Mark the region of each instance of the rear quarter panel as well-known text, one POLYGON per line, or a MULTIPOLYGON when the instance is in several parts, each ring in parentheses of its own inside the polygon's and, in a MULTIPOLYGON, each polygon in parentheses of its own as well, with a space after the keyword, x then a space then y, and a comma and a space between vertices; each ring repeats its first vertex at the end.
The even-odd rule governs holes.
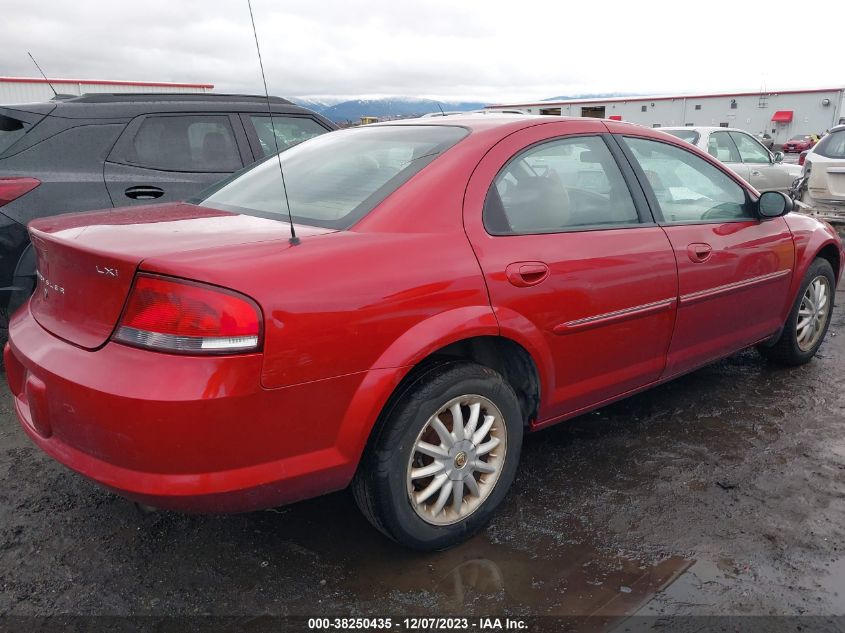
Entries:
POLYGON ((35 218, 70 212, 104 208, 113 206, 105 186, 103 171, 104 161, 113 144, 124 127, 122 123, 99 125, 79 125, 69 128, 0 161, 0 177, 33 177, 39 179, 42 184, 27 194, 4 206, 1 212, 23 225, 35 218))

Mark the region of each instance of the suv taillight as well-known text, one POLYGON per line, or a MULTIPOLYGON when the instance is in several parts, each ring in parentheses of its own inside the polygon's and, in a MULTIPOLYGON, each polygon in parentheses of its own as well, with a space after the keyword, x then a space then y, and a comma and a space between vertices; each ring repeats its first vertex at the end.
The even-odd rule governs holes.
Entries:
POLYGON ((38 179, 32 178, 25 178, 0 178, 0 208, 39 186, 41 183, 38 179))
POLYGON ((798 164, 799 166, 803 166, 805 162, 806 158, 808 152, 805 150, 799 155, 798 164))
POLYGON ((168 352, 195 354, 219 354, 255 351, 260 348, 262 331, 260 309, 251 299, 232 291, 205 284, 146 274, 137 275, 114 337, 116 341, 134 346, 168 352))

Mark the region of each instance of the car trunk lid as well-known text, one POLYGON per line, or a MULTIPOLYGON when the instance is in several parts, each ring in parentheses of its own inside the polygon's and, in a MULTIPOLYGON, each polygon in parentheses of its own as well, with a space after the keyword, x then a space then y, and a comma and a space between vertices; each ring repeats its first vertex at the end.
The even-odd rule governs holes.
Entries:
MULTIPOLYGON (((30 304, 31 313, 40 325, 58 337, 86 349, 97 349, 109 339, 116 326, 132 285, 135 273, 142 261, 146 258, 198 250, 283 239, 280 248, 287 248, 290 225, 284 222, 183 204, 173 205, 155 205, 100 212, 59 216, 35 221, 29 226, 37 264, 37 286, 30 304)), ((298 225, 297 233, 304 236, 332 232, 332 230, 298 225)))

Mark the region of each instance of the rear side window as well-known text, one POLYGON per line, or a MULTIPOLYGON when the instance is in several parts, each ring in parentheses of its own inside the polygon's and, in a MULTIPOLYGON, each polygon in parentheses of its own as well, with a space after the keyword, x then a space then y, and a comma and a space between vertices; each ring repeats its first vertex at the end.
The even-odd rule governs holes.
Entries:
POLYGON ((191 201, 212 208, 287 221, 288 212, 279 169, 281 160, 288 202, 294 222, 323 227, 341 229, 349 228, 419 171, 468 134, 466 129, 457 126, 419 125, 398 125, 394 126, 368 126, 339 131, 318 136, 278 154, 269 157, 254 166, 216 185, 191 201))
POLYGON ((814 149, 813 152, 824 157, 838 159, 845 159, 845 129, 830 133, 821 140, 814 149))
POLYGON ((0 114, 0 154, 1 154, 24 136, 32 126, 31 124, 15 117, 6 115, 0 114))
POLYGON ((280 151, 306 140, 327 132, 328 130, 309 117, 298 117, 276 116, 272 117, 272 123, 269 115, 250 115, 250 120, 256 131, 263 155, 267 156, 276 152, 276 144, 280 151), (273 138, 274 130, 276 138, 275 143, 273 138))
POLYGON ((134 138, 129 153, 128 162, 144 167, 167 171, 192 172, 231 172, 243 166, 241 161, 229 119, 226 115, 193 115, 189 116, 149 116, 143 121, 134 138))
POLYGON ((746 220, 754 217, 748 206, 745 190, 723 171, 689 151, 670 144, 636 137, 623 137, 625 142, 642 169, 654 193, 665 221, 669 223, 695 223, 715 221, 746 220))
POLYGON ((730 162, 737 163, 741 162, 740 155, 735 143, 728 132, 712 132, 708 140, 707 150, 710 155, 722 162, 730 162))
POLYGON ((484 223, 488 232, 494 235, 504 235, 559 232, 587 228, 622 226, 640 222, 635 205, 619 168, 602 138, 593 136, 569 138, 548 142, 529 148, 509 161, 496 177, 485 200, 484 223))

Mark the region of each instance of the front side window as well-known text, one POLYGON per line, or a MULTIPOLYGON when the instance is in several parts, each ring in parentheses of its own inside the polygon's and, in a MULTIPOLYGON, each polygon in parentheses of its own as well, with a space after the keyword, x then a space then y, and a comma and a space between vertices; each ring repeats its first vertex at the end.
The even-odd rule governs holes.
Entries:
POLYGON ((731 138, 728 132, 713 132, 709 136, 707 149, 708 153, 719 161, 737 163, 741 162, 740 155, 733 140, 731 138))
POLYGON ((845 128, 828 134, 816 146, 813 151, 817 154, 828 158, 841 159, 845 159, 845 128))
MULTIPOLYGON (((289 205, 294 222, 329 228, 345 229, 351 226, 424 167, 467 135, 466 128, 443 125, 396 125, 392 126, 366 126, 320 135, 280 153, 289 205)), ((279 162, 274 154, 252 167, 204 192, 192 202, 216 209, 286 221, 288 217, 287 205, 280 175, 279 162)))
POLYGON ((140 166, 165 171, 227 173, 243 167, 228 116, 222 115, 182 115, 176 116, 149 116, 141 124, 131 144, 127 161, 140 166))
POLYGON ((572 230, 630 225, 640 221, 632 198, 618 166, 603 139, 597 136, 570 138, 546 142, 523 151, 505 165, 494 180, 486 198, 484 210, 484 223, 488 232, 494 235, 503 235, 558 232, 572 230))
POLYGON ((273 116, 272 123, 269 115, 250 115, 250 120, 256 131, 263 155, 267 156, 276 152, 276 145, 278 145, 278 151, 282 151, 296 144, 327 132, 329 131, 310 117, 273 116), (273 136, 275 130, 276 142, 274 142, 273 136))
POLYGON ((737 147, 743 163, 769 164, 771 162, 769 153, 763 146, 748 135, 736 132, 731 132, 730 135, 737 147))
POLYGON ((652 140, 625 136, 624 141, 641 167, 654 193, 665 221, 669 223, 693 223, 723 220, 746 220, 754 217, 748 205, 745 190, 723 171, 691 152, 676 146, 652 140))

